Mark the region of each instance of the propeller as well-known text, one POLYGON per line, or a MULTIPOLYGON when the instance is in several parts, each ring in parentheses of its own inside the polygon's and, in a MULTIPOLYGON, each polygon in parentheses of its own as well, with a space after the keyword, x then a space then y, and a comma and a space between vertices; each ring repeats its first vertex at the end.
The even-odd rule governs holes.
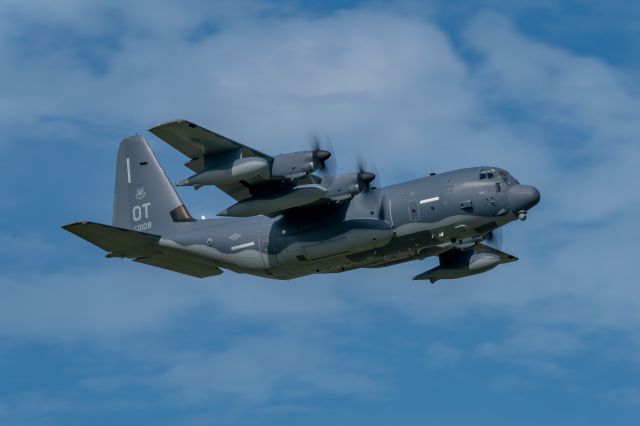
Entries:
POLYGON ((496 229, 484 235, 486 244, 499 250, 502 248, 503 242, 503 233, 501 229, 496 229))
MULTIPOLYGON (((358 190, 366 208, 370 212, 372 217, 384 220, 384 204, 382 191, 376 189, 376 184, 379 186, 380 182, 378 177, 376 168, 368 166, 361 156, 357 162, 357 170, 356 177, 358 190)), ((318 173, 322 179, 321 183, 326 188, 331 188, 336 181, 337 173, 337 168, 335 158, 332 154, 333 150, 330 138, 326 134, 321 136, 318 132, 314 132, 310 139, 310 143, 313 154, 314 165, 318 173)))
POLYGON ((373 163, 373 161, 369 161, 372 165, 368 167, 361 155, 358 159, 357 168, 358 166, 357 178, 359 187, 363 198, 367 206, 376 218, 384 220, 383 201, 383 195, 382 191, 377 189, 380 184, 380 180, 378 176, 377 169, 373 163))
POLYGON ((327 162, 332 156, 330 139, 326 136, 321 138, 318 133, 314 133, 311 137, 311 145, 313 152, 313 158, 314 164, 318 170, 325 170, 329 166, 327 162))
POLYGON ((367 170, 371 169, 375 170, 375 167, 368 167, 362 157, 358 158, 357 166, 358 170, 357 174, 358 184, 362 193, 367 193, 376 187, 371 184, 377 178, 377 174, 367 170))
POLYGON ((314 165, 319 174, 322 178, 322 184, 326 187, 330 187, 336 175, 337 167, 335 156, 332 155, 333 149, 330 138, 326 134, 321 136, 318 132, 314 132, 310 139, 310 143, 313 153, 313 159, 314 165))

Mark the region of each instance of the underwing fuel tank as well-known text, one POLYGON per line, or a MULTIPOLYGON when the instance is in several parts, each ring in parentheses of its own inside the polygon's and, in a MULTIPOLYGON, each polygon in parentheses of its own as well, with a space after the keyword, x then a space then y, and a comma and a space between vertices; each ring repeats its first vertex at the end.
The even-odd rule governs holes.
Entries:
POLYGON ((246 157, 231 161, 215 165, 215 166, 192 176, 178 183, 177 186, 192 186, 215 185, 221 185, 246 179, 267 173, 268 167, 268 162, 264 158, 254 157, 246 157))
POLYGON ((440 265, 414 277, 413 280, 430 280, 431 284, 441 279, 453 279, 482 273, 494 268, 501 262, 501 257, 494 253, 476 253, 472 250, 467 251, 453 250, 440 255, 440 265))
POLYGON ((295 207, 311 203, 318 200, 326 195, 327 189, 320 185, 313 184, 301 185, 282 195, 266 197, 255 197, 237 203, 219 212, 217 216, 247 217, 259 215, 265 215, 295 207))

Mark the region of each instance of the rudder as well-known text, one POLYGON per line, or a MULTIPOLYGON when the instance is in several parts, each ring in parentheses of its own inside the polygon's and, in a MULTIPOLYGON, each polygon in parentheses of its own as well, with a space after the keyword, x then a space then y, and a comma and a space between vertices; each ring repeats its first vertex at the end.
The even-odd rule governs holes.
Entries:
POLYGON ((141 136, 136 135, 123 140, 120 145, 117 158, 113 216, 113 225, 122 228, 161 235, 171 232, 175 227, 175 222, 187 222, 194 221, 173 187, 145 139, 141 136))

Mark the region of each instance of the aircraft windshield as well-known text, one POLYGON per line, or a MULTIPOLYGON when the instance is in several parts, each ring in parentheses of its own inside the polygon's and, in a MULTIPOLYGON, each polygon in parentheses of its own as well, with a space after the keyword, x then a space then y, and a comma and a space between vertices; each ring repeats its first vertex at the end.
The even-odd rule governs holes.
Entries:
POLYGON ((492 168, 487 168, 489 169, 481 169, 480 172, 479 177, 481 180, 488 179, 493 179, 496 175, 496 170, 492 168))
POLYGON ((518 182, 511 174, 504 170, 498 170, 498 175, 501 180, 508 185, 518 184, 518 182))

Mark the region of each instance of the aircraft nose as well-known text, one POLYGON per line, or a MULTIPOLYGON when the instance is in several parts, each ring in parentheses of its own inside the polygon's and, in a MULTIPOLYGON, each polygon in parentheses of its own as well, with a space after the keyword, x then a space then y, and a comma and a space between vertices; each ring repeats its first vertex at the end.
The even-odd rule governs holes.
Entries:
POLYGON ((509 189, 507 195, 511 209, 515 212, 526 211, 535 206, 540 200, 540 193, 537 188, 527 185, 515 185, 509 189))

